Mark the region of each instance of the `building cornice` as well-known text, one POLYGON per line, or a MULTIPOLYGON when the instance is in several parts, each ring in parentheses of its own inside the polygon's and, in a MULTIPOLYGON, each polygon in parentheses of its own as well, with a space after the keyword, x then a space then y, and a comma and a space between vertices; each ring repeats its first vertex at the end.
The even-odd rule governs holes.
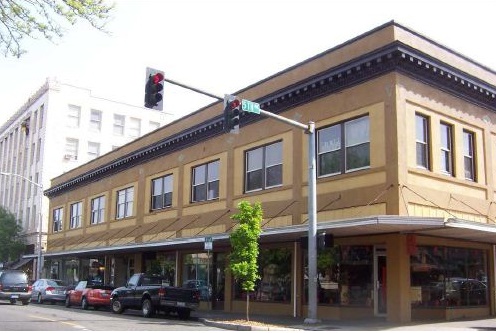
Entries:
MULTIPOLYGON (((386 46, 293 84, 255 100, 264 110, 278 114, 298 106, 354 86, 391 72, 397 72, 429 85, 454 96, 492 112, 496 112, 496 86, 482 80, 400 42, 396 41, 386 46)), ((144 147, 48 189, 43 193, 50 197, 72 190, 76 187, 100 180, 110 175, 196 144, 210 138, 224 134, 223 127, 224 118, 222 114, 196 125, 184 131, 163 139, 152 145, 144 147)), ((265 118, 249 113, 244 113, 241 117, 241 126, 260 121, 265 118)))

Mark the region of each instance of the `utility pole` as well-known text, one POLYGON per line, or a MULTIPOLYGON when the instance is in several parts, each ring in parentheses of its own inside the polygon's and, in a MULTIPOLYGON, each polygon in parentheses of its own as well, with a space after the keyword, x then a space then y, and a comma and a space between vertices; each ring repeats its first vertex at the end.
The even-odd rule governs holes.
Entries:
MULTIPOLYGON (((241 103, 242 107, 242 111, 263 115, 272 118, 303 130, 308 134, 308 188, 308 262, 308 316, 303 323, 308 324, 314 324, 320 322, 317 318, 317 222, 317 206, 316 183, 316 155, 315 144, 316 140, 315 129, 315 122, 309 121, 307 125, 261 109, 257 103, 242 99, 241 103)), ((204 91, 178 82, 164 77, 163 81, 174 84, 221 101, 226 105, 231 102, 225 98, 235 99, 238 97, 231 95, 226 95, 222 97, 204 91)))

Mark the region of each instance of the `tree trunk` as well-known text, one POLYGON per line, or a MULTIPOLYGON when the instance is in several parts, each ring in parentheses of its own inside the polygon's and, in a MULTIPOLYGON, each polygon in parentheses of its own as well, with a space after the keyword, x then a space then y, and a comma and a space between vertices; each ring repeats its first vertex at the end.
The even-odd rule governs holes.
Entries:
POLYGON ((247 321, 250 321, 249 316, 249 291, 245 294, 247 294, 246 311, 246 317, 247 321))

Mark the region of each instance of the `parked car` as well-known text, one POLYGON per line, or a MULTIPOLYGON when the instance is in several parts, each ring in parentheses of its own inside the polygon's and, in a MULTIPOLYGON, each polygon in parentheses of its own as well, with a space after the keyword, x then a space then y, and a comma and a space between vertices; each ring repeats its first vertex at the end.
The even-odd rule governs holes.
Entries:
POLYGON ((203 300, 209 300, 212 295, 212 287, 208 285, 207 286, 207 281, 203 280, 188 280, 183 283, 183 287, 186 288, 194 288, 199 290, 200 292, 200 299, 203 300))
POLYGON ((73 305, 80 305, 82 309, 87 310, 90 306, 97 310, 100 307, 110 307, 110 297, 111 293, 115 288, 112 286, 100 284, 96 284, 91 281, 87 281, 83 280, 78 283, 72 290, 67 291, 65 299, 65 306, 69 307, 73 305))
POLYGON ((66 293, 70 287, 68 284, 61 280, 53 279, 47 279, 43 278, 38 280, 33 283, 32 288, 32 292, 31 299, 36 301, 40 304, 44 302, 44 301, 48 301, 53 304, 57 302, 64 302, 66 297, 66 293))
POLYGON ((144 317, 150 317, 159 311, 163 311, 167 314, 176 312, 180 319, 186 320, 190 317, 190 313, 198 308, 200 295, 198 289, 174 287, 166 285, 164 282, 169 280, 165 277, 156 275, 148 275, 144 273, 135 273, 128 281, 125 286, 117 288, 112 292, 111 299, 111 310, 115 313, 121 313, 126 309, 134 309, 141 310, 144 317))
POLYGON ((21 270, 5 270, 0 272, 0 300, 8 300, 11 304, 15 304, 19 301, 21 301, 23 305, 28 305, 31 299, 32 288, 28 281, 28 275, 21 270))
POLYGON ((487 285, 479 280, 455 277, 454 278, 450 278, 443 282, 439 282, 433 283, 431 293, 431 298, 438 301, 439 303, 451 306, 472 305, 484 305, 488 303, 487 294, 487 285))

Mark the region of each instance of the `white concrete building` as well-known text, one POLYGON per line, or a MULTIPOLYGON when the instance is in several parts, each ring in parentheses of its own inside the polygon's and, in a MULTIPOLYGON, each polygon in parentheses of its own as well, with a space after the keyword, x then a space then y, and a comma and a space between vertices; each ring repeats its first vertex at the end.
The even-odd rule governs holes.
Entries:
POLYGON ((32 266, 32 278, 37 277, 37 257, 45 247, 48 222, 48 199, 43 196, 42 189, 49 187, 52 178, 121 146, 174 120, 172 115, 154 110, 93 96, 91 90, 59 82, 55 79, 47 79, 46 83, 5 123, 0 128, 0 205, 12 212, 22 224, 23 234, 26 238, 27 249, 23 260, 19 261, 16 266, 26 265, 29 270, 32 266), (42 233, 39 231, 40 220, 42 233))

